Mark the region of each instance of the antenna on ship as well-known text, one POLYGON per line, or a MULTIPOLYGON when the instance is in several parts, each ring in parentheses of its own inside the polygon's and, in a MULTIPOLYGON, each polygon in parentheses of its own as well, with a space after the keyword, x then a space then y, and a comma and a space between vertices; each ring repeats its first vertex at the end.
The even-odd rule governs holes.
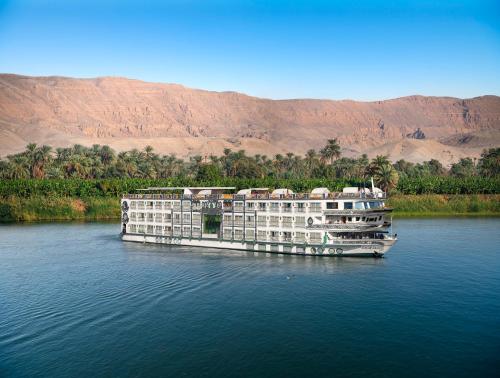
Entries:
POLYGON ((374 193, 374 184, 373 177, 371 177, 371 181, 372 193, 374 193))

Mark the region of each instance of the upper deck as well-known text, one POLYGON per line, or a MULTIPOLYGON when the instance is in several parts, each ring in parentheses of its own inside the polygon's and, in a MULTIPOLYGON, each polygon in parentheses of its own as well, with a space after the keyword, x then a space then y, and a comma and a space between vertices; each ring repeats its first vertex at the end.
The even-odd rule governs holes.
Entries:
POLYGON ((287 189, 279 189, 280 193, 276 190, 272 192, 260 190, 259 192, 251 192, 243 194, 212 192, 208 193, 205 191, 221 188, 209 188, 201 190, 197 193, 169 193, 164 191, 177 190, 181 188, 149 188, 140 190, 146 193, 142 193, 124 194, 123 199, 154 200, 207 200, 250 201, 254 200, 265 201, 267 200, 272 201, 281 201, 334 200, 351 200, 358 199, 362 200, 369 199, 387 199, 386 193, 381 191, 373 192, 365 188, 356 192, 327 192, 315 193, 314 190, 310 193, 294 193, 287 189), (154 191, 158 193, 147 193, 154 191))

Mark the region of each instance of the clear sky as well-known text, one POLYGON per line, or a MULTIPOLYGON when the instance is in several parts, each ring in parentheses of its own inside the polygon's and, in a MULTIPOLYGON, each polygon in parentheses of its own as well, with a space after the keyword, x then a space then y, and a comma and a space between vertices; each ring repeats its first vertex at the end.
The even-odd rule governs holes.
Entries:
POLYGON ((8 1, 0 0, 0 72, 34 75, 58 75, 79 77, 122 76, 150 81, 179 83, 191 87, 213 90, 232 90, 268 98, 319 98, 369 100, 391 98, 413 94, 470 97, 486 94, 500 95, 500 0, 398 1, 385 0, 329 1, 146 1, 70 1, 8 1))

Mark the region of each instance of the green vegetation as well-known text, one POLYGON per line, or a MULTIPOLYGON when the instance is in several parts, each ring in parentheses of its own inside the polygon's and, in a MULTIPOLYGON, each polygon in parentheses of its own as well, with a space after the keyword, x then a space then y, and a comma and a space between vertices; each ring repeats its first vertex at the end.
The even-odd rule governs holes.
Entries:
POLYGON ((422 163, 416 164, 400 160, 392 164, 387 156, 378 156, 370 161, 365 154, 358 158, 340 157, 340 147, 336 139, 327 140, 326 146, 318 152, 312 148, 303 157, 289 152, 285 155, 277 154, 272 159, 264 155, 247 156, 244 150, 234 152, 226 148, 222 156, 193 156, 187 161, 176 158, 175 155, 160 155, 155 153, 149 145, 142 151, 134 150, 117 153, 108 146, 95 145, 90 148, 79 145, 67 148, 58 148, 54 151, 50 146, 39 146, 30 143, 24 152, 0 160, 0 178, 4 180, 35 179, 61 180, 66 179, 94 180, 113 179, 138 179, 161 180, 184 182, 208 182, 212 183, 225 182, 238 179, 257 180, 274 183, 285 180, 303 179, 367 183, 370 177, 374 178, 378 186, 387 190, 398 188, 398 182, 403 179, 418 180, 425 180, 432 185, 439 178, 498 178, 500 174, 500 148, 485 150, 477 162, 469 158, 462 159, 447 170, 440 162, 434 159, 422 163))
POLYGON ((0 222, 25 221, 72 220, 94 220, 119 219, 120 215, 119 199, 115 198, 74 198, 68 197, 54 198, 42 196, 35 196, 26 198, 13 196, 0 199, 0 222))
POLYGON ((391 197, 388 202, 389 206, 394 207, 395 211, 394 213, 396 217, 403 216, 478 216, 500 216, 500 195, 450 195, 424 194, 422 195, 396 195, 391 197))
POLYGON ((335 192, 346 186, 370 186, 371 176, 377 186, 392 193, 391 203, 399 214, 500 214, 498 206, 500 190, 500 148, 485 150, 478 161, 467 158, 461 160, 447 169, 438 161, 433 159, 416 165, 402 160, 392 163, 387 156, 378 156, 370 161, 365 154, 357 159, 341 157, 339 144, 336 139, 332 139, 318 152, 311 149, 302 157, 289 152, 285 155, 277 154, 271 159, 263 155, 247 156, 243 150, 236 152, 226 149, 222 156, 193 156, 187 162, 172 155, 160 156, 149 146, 142 151, 134 150, 117 153, 107 146, 95 145, 89 148, 78 145, 54 150, 48 146, 28 145, 25 151, 0 160, 0 221, 14 221, 82 219, 113 219, 119 217, 118 196, 147 186, 234 186, 238 189, 252 187, 289 188, 296 192, 309 191, 316 187, 327 187, 335 192))

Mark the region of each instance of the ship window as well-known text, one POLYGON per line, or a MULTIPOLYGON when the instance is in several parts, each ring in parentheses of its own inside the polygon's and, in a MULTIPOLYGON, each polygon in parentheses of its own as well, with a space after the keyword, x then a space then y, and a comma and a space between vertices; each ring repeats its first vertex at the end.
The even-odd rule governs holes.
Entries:
POLYGON ((301 227, 299 226, 304 226, 305 224, 305 217, 301 216, 298 216, 295 218, 296 226, 301 227))
POLYGON ((344 209, 352 209, 353 207, 353 203, 351 202, 344 202, 344 209))
POLYGON ((348 217, 348 222, 352 222, 352 217, 348 217))
POLYGON ((366 217, 363 216, 362 219, 363 223, 366 219, 366 217))
POLYGON ((338 209, 338 202, 327 202, 327 209, 338 209))
POLYGON ((311 203, 310 204, 310 212, 320 212, 321 210, 321 203, 317 202, 313 202, 311 203))
POLYGON ((356 217, 356 221, 359 222, 360 221, 360 217, 356 217))
POLYGON ((361 210, 364 209, 364 205, 363 202, 355 202, 355 209, 361 210))

